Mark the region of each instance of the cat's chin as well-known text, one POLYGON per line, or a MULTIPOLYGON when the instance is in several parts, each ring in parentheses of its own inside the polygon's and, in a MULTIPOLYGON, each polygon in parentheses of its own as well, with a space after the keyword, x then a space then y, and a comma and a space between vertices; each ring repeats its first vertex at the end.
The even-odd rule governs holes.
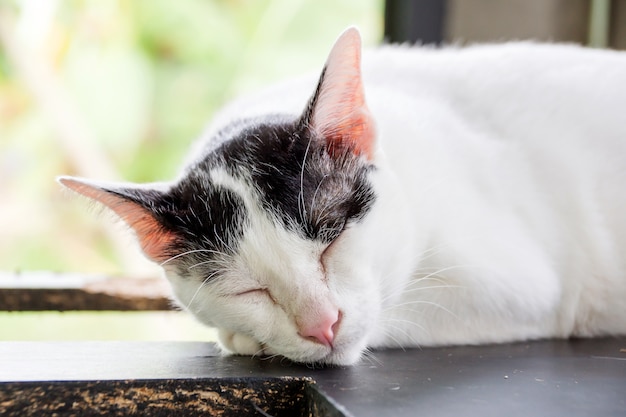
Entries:
POLYGON ((335 366, 348 366, 356 364, 362 358, 362 350, 353 346, 346 346, 326 351, 306 352, 306 350, 295 352, 286 352, 281 349, 274 349, 269 346, 261 344, 246 335, 221 330, 220 344, 224 355, 235 355, 250 356, 262 358, 271 358, 278 357, 289 360, 295 363, 310 365, 335 366))
POLYGON ((353 345, 344 345, 328 350, 316 350, 315 352, 304 350, 296 352, 280 352, 270 347, 266 346, 263 353, 264 356, 280 356, 296 363, 311 365, 334 366, 348 366, 353 365, 361 360, 363 349, 353 345))
POLYGON ((349 366, 354 365, 360 361, 362 357, 362 352, 359 350, 346 350, 342 351, 334 351, 329 355, 322 360, 321 363, 332 366, 349 366))
POLYGON ((331 367, 340 366, 350 366, 359 362, 362 356, 361 351, 338 351, 334 350, 327 354, 322 356, 314 355, 309 356, 299 355, 285 355, 274 352, 270 348, 266 348, 261 355, 255 355, 256 357, 265 358, 280 358, 281 361, 286 360, 290 361, 296 364, 301 364, 309 366, 327 366, 331 367))

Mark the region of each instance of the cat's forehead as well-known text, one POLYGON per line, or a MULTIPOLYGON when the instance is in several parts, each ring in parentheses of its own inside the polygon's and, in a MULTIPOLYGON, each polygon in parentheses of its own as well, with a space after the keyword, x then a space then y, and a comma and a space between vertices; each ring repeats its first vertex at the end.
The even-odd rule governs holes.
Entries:
POLYGON ((256 163, 262 162, 265 152, 257 152, 268 147, 273 148, 279 143, 287 143, 298 130, 297 116, 282 114, 276 114, 263 116, 238 119, 227 124, 209 133, 205 136, 200 149, 195 152, 194 161, 191 165, 192 169, 213 167, 217 164, 224 165, 234 168, 244 168, 256 163), (243 161, 247 165, 240 165, 243 161))
POLYGON ((302 231, 307 238, 328 241, 334 239, 348 221, 362 218, 368 210, 374 199, 374 193, 367 176, 372 167, 366 159, 348 150, 344 153, 331 155, 324 139, 300 125, 298 121, 284 117, 275 119, 270 123, 259 124, 245 130, 225 148, 224 158, 244 170, 265 208, 273 212, 287 226, 302 231))
POLYGON ((215 149, 214 155, 208 155, 223 164, 235 173, 248 172, 281 166, 286 167, 299 165, 304 157, 302 142, 309 143, 309 138, 306 131, 300 127, 295 117, 284 115, 275 115, 257 119, 247 119, 236 122, 228 126, 219 133, 217 140, 223 140, 222 145, 215 149))

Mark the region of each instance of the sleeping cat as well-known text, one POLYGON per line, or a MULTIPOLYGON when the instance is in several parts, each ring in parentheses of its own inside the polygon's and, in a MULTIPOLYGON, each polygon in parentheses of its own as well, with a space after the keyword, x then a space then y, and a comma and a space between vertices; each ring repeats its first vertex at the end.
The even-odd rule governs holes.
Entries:
POLYGON ((59 178, 63 185, 110 208, 133 229, 144 253, 163 268, 180 305, 207 325, 218 328, 224 352, 249 355, 279 355, 303 363, 352 364, 373 348, 492 343, 542 338, 626 334, 626 54, 571 46, 522 43, 451 48, 382 47, 365 55, 362 64, 360 34, 352 27, 338 38, 319 77, 294 80, 226 107, 200 142, 177 180, 147 185, 105 183, 69 177, 59 178))

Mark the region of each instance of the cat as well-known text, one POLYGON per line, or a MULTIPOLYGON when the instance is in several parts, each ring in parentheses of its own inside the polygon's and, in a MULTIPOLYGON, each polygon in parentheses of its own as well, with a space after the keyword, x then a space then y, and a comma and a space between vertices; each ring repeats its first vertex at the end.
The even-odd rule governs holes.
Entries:
POLYGON ((626 334, 626 53, 526 42, 456 47, 381 46, 362 55, 359 30, 350 27, 338 38, 319 77, 305 77, 276 86, 226 107, 199 141, 179 177, 170 183, 147 184, 107 183, 61 176, 61 184, 113 210, 134 232, 145 255, 162 266, 178 303, 203 323, 217 328, 224 353, 248 355, 279 355, 296 362, 350 366, 379 348, 496 343, 547 338, 585 337, 626 334))

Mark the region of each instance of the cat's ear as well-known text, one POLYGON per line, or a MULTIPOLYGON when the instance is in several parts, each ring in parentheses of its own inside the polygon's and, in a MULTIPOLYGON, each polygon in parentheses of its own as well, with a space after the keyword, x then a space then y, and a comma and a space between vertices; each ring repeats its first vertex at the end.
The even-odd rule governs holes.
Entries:
POLYGON ((348 148, 352 149, 354 153, 364 155, 369 159, 373 159, 375 140, 375 128, 373 119, 366 105, 363 88, 361 72, 361 38, 357 28, 349 28, 339 37, 330 53, 314 94, 310 100, 300 122, 327 141, 330 150, 342 150, 348 148))
POLYGON ((157 219, 157 207, 155 203, 158 199, 161 192, 153 189, 141 188, 137 186, 118 185, 109 183, 102 183, 70 177, 59 177, 58 181, 64 186, 109 208, 115 213, 135 232, 143 252, 153 261, 162 262, 168 259, 168 250, 177 238, 173 233, 165 229, 157 219))

